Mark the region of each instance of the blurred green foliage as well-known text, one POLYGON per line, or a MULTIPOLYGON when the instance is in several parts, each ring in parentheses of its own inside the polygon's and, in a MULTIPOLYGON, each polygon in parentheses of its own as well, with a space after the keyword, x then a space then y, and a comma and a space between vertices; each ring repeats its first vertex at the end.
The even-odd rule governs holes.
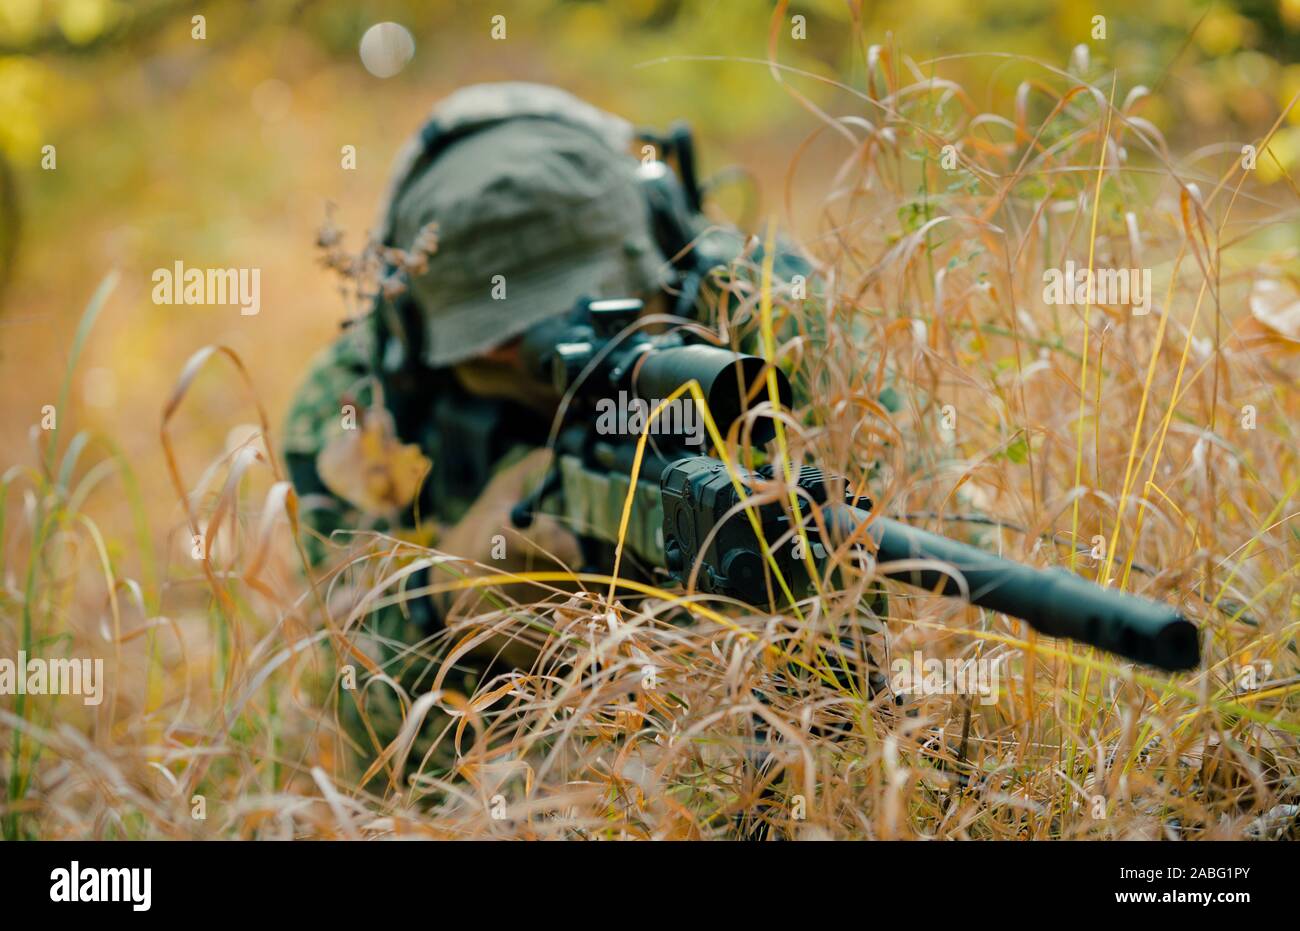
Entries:
MULTIPOLYGON (((813 126, 792 88, 814 105, 879 121, 880 109, 848 95, 868 89, 875 46, 897 51, 884 59, 905 84, 937 74, 960 85, 978 108, 1010 113, 1018 84, 1066 67, 1102 83, 1114 69, 1121 95, 1141 84, 1153 90, 1141 112, 1178 148, 1259 139, 1300 92, 1300 0, 1150 0, 1139 7, 1116 0, 995 0, 975 4, 964 0, 798 0, 784 4, 769 0, 499 0, 207 0, 2 0, 0 11, 0 282, 9 276, 23 213, 43 212, 47 198, 83 205, 147 196, 138 189, 157 184, 168 151, 228 180, 244 197, 270 196, 281 179, 272 171, 258 173, 251 151, 231 152, 203 143, 206 118, 239 95, 258 112, 273 111, 307 84, 327 75, 333 99, 298 96, 341 125, 379 89, 357 62, 357 39, 375 21, 399 21, 415 35, 417 52, 412 66, 382 87, 383 101, 370 126, 386 139, 410 130, 433 97, 470 80, 531 79, 561 84, 644 125, 662 126, 684 115, 706 141, 770 179, 780 179, 792 148, 813 126), (47 144, 94 132, 95 173, 34 180, 47 144), (416 113, 394 105, 395 90, 420 101, 416 113), (490 35, 497 15, 505 18, 506 41, 490 35), (204 16, 204 40, 194 39, 195 16, 204 16), (769 151, 776 140, 788 143, 780 153, 769 151)), ((1276 184, 1300 162, 1300 108, 1294 108, 1259 166, 1258 181, 1276 184)), ((210 241, 230 231, 211 221, 202 228, 210 241)), ((1031 107, 1047 105, 1041 95, 1031 95, 1031 107)))
MULTIPOLYGON (((169 0, 6 0, 0 7, 0 145, 11 155, 29 152, 43 131, 60 117, 51 95, 59 86, 57 57, 168 56, 187 38, 192 14, 210 19, 213 46, 227 47, 262 30, 290 29, 310 39, 327 57, 354 61, 358 36, 373 22, 391 18, 411 28, 422 51, 420 69, 435 71, 444 50, 487 41, 491 17, 499 11, 507 20, 510 46, 523 69, 543 58, 558 81, 599 86, 598 74, 633 85, 630 101, 655 118, 686 97, 698 111, 697 119, 741 132, 761 125, 771 117, 764 95, 751 93, 754 81, 767 79, 763 65, 776 4, 750 0, 508 0, 488 5, 472 0, 333 2, 326 0, 220 0, 199 4, 169 0), (704 84, 697 68, 672 68, 666 60, 698 57, 750 58, 712 69, 704 84)), ((775 31, 781 65, 862 86, 868 45, 890 41, 918 61, 937 56, 1020 55, 1062 65, 1073 46, 1086 42, 1098 67, 1118 67, 1124 85, 1166 84, 1164 131, 1186 119, 1190 128, 1223 129, 1225 121, 1253 128, 1300 91, 1300 0, 1151 0, 1136 11, 1131 3, 1066 0, 1001 0, 978 4, 960 0, 857 2, 853 0, 803 0, 790 4, 775 31), (804 39, 792 39, 795 16, 805 17, 804 39), (1106 17, 1106 38, 1094 38, 1096 16, 1106 17)), ((963 67, 944 69, 961 81, 963 67)))
MULTIPOLYGON (((472 80, 537 80, 558 84, 648 127, 686 117, 697 129, 704 172, 739 162, 758 180, 764 209, 790 206, 789 220, 821 203, 843 149, 810 168, 790 165, 822 123, 799 98, 834 115, 883 120, 864 93, 888 66, 905 86, 936 76, 957 83, 978 110, 1010 115, 1021 82, 1050 80, 1068 67, 1103 86, 1117 73, 1119 99, 1138 84, 1153 89, 1140 110, 1179 151, 1260 139, 1300 90, 1300 0, 1152 0, 1139 6, 1114 0, 929 0, 795 0, 784 7, 760 0, 244 0, 0 0, 0 282, 17 262, 1 315, 9 350, 0 343, 0 387, 39 396, 44 376, 32 360, 57 357, 72 315, 110 267, 123 272, 113 317, 90 354, 100 391, 90 413, 130 423, 154 417, 181 360, 205 341, 225 341, 261 367, 259 385, 271 410, 281 410, 307 357, 330 338, 345 308, 310 246, 327 201, 338 203, 344 227, 355 237, 371 222, 393 152, 439 96, 472 80), (148 301, 148 273, 179 255, 191 264, 266 265, 264 315, 239 328, 219 313, 182 315, 148 301), (402 73, 383 81, 365 72, 356 50, 366 27, 386 19, 404 24, 415 36, 416 57, 402 73), (358 147, 357 171, 340 171, 338 152, 345 143, 358 147), (59 171, 42 171, 43 146, 56 145, 59 171), (506 41, 490 36, 495 15, 505 16, 506 41), (195 15, 205 16, 204 39, 194 38, 195 15)), ((1256 182, 1286 185, 1282 172, 1300 163, 1299 108, 1260 160, 1256 182)), ((19 443, 32 422, 28 407, 0 419, 0 442, 19 443)), ((1046 117, 1050 98, 1032 94, 1030 122, 1046 117)), ((213 397, 210 414, 221 412, 233 400, 213 397)), ((927 195, 908 224, 924 220, 927 195)))

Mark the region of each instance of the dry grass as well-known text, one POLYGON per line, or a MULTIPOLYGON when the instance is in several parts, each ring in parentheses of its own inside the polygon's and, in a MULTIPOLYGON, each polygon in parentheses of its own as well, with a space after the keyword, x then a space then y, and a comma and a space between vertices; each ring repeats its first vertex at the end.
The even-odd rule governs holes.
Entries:
POLYGON ((191 380, 221 373, 256 406, 256 379, 232 353, 203 351, 190 362, 164 412, 162 440, 181 505, 156 567, 148 528, 104 535, 80 513, 88 494, 135 493, 128 465, 99 440, 40 436, 41 466, 12 468, 4 477, 1 652, 105 656, 110 695, 97 709, 66 696, 0 709, 7 837, 554 837, 704 838, 754 836, 865 838, 1218 838, 1295 835, 1300 802, 1297 629, 1300 620, 1296 345, 1250 312, 1266 281, 1295 288, 1294 186, 1263 188, 1241 166, 1238 146, 1176 156, 1142 114, 1142 93, 1041 65, 1010 113, 981 114, 964 90, 886 49, 872 50, 870 91, 809 145, 843 136, 846 157, 810 251, 820 264, 825 296, 798 302, 785 291, 736 285, 718 317, 734 338, 773 322, 776 354, 808 399, 784 423, 789 451, 870 489, 878 507, 1040 565, 1055 564, 1180 606, 1204 631, 1202 669, 1169 678, 1069 644, 1036 638, 1019 622, 895 587, 884 626, 861 611, 870 580, 849 563, 821 595, 777 616, 657 589, 621 590, 610 624, 609 580, 586 577, 573 597, 558 565, 533 577, 556 593, 536 606, 505 605, 421 643, 379 645, 363 628, 370 608, 411 598, 407 576, 431 565, 436 589, 493 585, 492 575, 466 579, 450 558, 386 536, 336 538, 332 564, 303 585, 296 510, 267 428, 195 476, 181 474, 173 439, 191 380), (903 710, 865 696, 868 650, 881 662, 920 649, 926 656, 999 659, 1005 686, 992 706, 945 694, 912 699, 903 710), (1121 307, 1044 305, 1041 273, 1070 259, 1083 266, 1154 268, 1154 309, 1144 317, 1121 307), (464 687, 463 653, 495 632, 528 642, 539 652, 535 665, 464 687), (341 723, 349 703, 391 701, 398 695, 407 725, 366 745, 341 723), (888 386, 904 400, 892 414, 877 399, 888 386), (358 689, 340 687, 347 665, 358 671, 358 689), (959 165, 946 170, 940 152, 952 143, 959 165), (188 558, 197 531, 209 558, 188 558))

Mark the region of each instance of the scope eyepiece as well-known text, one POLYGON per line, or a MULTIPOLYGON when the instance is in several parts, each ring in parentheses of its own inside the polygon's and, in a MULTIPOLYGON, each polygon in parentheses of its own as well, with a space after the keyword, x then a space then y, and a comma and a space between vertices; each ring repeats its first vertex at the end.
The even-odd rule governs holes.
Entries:
MULTIPOLYGON (((764 378, 767 364, 763 358, 703 344, 695 344, 650 350, 636 367, 635 391, 642 398, 665 398, 692 380, 698 382, 711 414, 720 431, 725 435, 747 410, 769 399, 764 378)), ((755 445, 762 445, 775 437, 775 426, 770 416, 752 420, 750 437, 755 445)), ((781 407, 788 408, 792 402, 792 391, 788 378, 780 369, 775 369, 777 393, 781 407)))
MULTIPOLYGON (((577 399, 593 405, 624 392, 651 403, 665 399, 693 380, 698 383, 713 420, 724 436, 750 409, 768 400, 766 360, 704 343, 685 343, 679 334, 650 335, 642 331, 625 332, 642 312, 643 304, 638 298, 581 301, 569 316, 548 320, 529 329, 523 338, 519 355, 528 373, 564 394, 577 386, 577 399), (579 377, 590 368, 586 378, 579 384, 579 377)), ((769 416, 752 420, 749 435, 753 444, 762 445, 775 437, 775 425, 769 416)), ((792 405, 792 391, 787 377, 779 368, 774 370, 778 401, 783 408, 792 405)), ((682 402, 696 404, 694 395, 685 395, 682 402)))

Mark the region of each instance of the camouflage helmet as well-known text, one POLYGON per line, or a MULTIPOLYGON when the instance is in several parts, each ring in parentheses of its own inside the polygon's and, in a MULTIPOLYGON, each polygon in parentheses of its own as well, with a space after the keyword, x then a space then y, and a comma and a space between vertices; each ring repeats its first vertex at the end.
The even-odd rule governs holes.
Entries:
POLYGON ((399 157, 382 224, 387 244, 409 249, 426 225, 436 223, 438 245, 425 270, 410 281, 410 291, 423 319, 423 362, 434 368, 473 357, 520 334, 537 322, 567 312, 579 298, 650 294, 665 282, 669 269, 653 238, 648 206, 636 178, 637 161, 627 151, 632 134, 630 125, 555 88, 521 83, 472 85, 451 95, 435 108, 432 119, 399 157))

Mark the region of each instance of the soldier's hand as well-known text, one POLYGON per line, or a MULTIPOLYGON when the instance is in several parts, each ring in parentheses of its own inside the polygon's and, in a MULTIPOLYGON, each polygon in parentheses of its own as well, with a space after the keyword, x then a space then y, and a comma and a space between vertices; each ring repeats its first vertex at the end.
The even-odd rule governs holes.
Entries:
MULTIPOLYGON (((552 451, 542 448, 531 452, 518 462, 495 474, 478 498, 458 523, 444 532, 437 549, 481 566, 462 564, 456 570, 472 575, 501 572, 545 571, 580 567, 580 553, 576 538, 551 515, 538 514, 530 527, 524 530, 514 529, 509 513, 546 475, 552 460, 552 451)), ((493 605, 484 600, 484 592, 478 589, 443 596, 438 605, 445 618, 464 617, 495 609, 493 605)), ((517 603, 528 603, 547 597, 549 588, 524 582, 502 586, 496 589, 517 603)))

